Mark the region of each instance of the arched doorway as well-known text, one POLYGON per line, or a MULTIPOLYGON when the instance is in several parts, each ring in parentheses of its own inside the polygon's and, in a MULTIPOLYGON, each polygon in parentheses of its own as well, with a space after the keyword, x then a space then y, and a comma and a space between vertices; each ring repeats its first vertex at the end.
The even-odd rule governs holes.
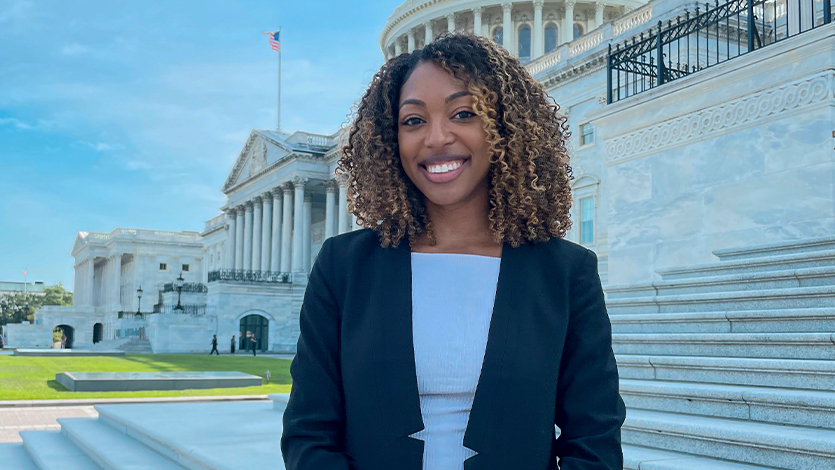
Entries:
POLYGON ((269 320, 263 316, 256 314, 250 314, 240 319, 240 330, 239 350, 244 351, 252 351, 253 345, 251 338, 254 333, 257 342, 254 346, 257 351, 263 351, 267 349, 268 343, 269 320))
POLYGON ((74 336, 74 327, 67 325, 57 325, 53 330, 53 343, 60 343, 60 347, 67 349, 71 349, 73 344, 74 336))
POLYGON ((93 344, 97 343, 101 341, 102 341, 103 333, 103 327, 102 323, 96 323, 94 324, 93 333, 93 344))

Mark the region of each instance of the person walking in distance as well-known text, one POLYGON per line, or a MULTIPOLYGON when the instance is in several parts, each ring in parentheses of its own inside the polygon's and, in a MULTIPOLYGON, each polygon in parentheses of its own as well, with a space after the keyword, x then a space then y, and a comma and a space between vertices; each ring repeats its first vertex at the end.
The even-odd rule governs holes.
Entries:
POLYGON ((236 345, 235 340, 235 335, 233 335, 231 339, 230 352, 231 354, 235 354, 236 345))
POLYGON ((253 333, 251 336, 250 340, 252 344, 252 355, 256 357, 257 338, 255 334, 253 333))
POLYGON ((219 352, 217 348, 217 344, 218 344, 216 335, 213 335, 213 338, 211 342, 212 348, 211 352, 210 350, 210 355, 213 353, 217 353, 218 356, 219 354, 219 352))

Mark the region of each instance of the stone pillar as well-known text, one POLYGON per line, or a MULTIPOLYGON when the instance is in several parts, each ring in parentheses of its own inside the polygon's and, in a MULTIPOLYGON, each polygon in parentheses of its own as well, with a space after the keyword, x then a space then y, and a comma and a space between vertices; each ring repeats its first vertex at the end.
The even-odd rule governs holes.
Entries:
POLYGON ((599 28, 603 23, 603 12, 606 5, 603 3, 595 3, 595 28, 599 28))
POLYGON ((270 267, 271 271, 280 272, 281 229, 282 207, 281 188, 276 188, 272 190, 273 204, 272 223, 270 267))
POLYGON ((236 226, 236 213, 235 209, 230 209, 226 211, 228 219, 228 228, 227 239, 224 245, 225 249, 224 255, 225 259, 223 269, 235 269, 235 248, 236 226))
POLYGON ((108 266, 112 265, 111 274, 111 284, 112 288, 110 294, 110 305, 111 309, 121 310, 121 294, 120 290, 121 284, 121 254, 117 254, 111 256, 108 260, 108 266))
POLYGON ((304 206, 304 187, 307 182, 307 178, 296 177, 293 181, 295 192, 294 196, 293 221, 293 238, 291 271, 295 273, 303 271, 303 236, 304 232, 303 225, 304 218, 303 214, 304 206))
POLYGON ((338 217, 338 233, 341 234, 349 231, 349 222, 347 208, 347 181, 339 181, 338 217))
POLYGON ((336 194, 337 186, 335 180, 328 180, 326 183, 326 194, 325 217, 325 238, 330 238, 336 234, 336 223, 335 216, 336 194))
POLYGON ((253 205, 254 209, 253 214, 252 243, 252 259, 251 263, 253 271, 261 271, 261 241, 262 231, 261 226, 263 218, 262 211, 262 201, 260 197, 256 197, 253 201, 253 205))
POLYGON ((395 52, 395 56, 398 56, 403 53, 402 48, 401 39, 399 36, 395 38, 394 42, 395 52))
POLYGON ((427 21, 424 25, 425 31, 425 43, 423 44, 427 45, 432 42, 434 38, 431 21, 427 21))
POLYGON ((513 30, 511 14, 512 8, 512 3, 503 3, 501 4, 503 11, 503 47, 514 56, 519 55, 514 51, 512 37, 513 39, 513 30))
POLYGON ((253 205, 251 201, 247 201, 245 204, 245 211, 244 226, 243 267, 244 270, 252 270, 252 251, 253 205))
POLYGON ((303 261, 302 264, 304 272, 309 273, 311 266, 311 235, 312 213, 312 203, 310 194, 306 194, 304 197, 303 212, 303 220, 302 225, 303 229, 302 250, 303 261))
POLYGON ((262 227, 261 242, 261 261, 260 269, 263 271, 271 271, 271 267, 270 263, 271 259, 271 245, 272 223, 273 202, 272 194, 268 192, 262 195, 262 200, 263 208, 261 229, 262 227))
POLYGON ((569 0, 565 2, 565 15, 563 27, 564 34, 563 37, 563 42, 566 43, 573 41, 573 29, 574 7, 577 2, 569 0))
POLYGON ((474 17, 474 26, 473 33, 476 35, 482 35, 482 7, 479 6, 473 9, 472 10, 474 17))
POLYGON ((283 189, 283 210, 282 233, 282 241, 280 261, 281 265, 281 272, 286 273, 291 272, 292 225, 293 223, 292 217, 293 205, 293 189, 291 183, 287 183, 283 189))
POLYGON ((236 208, 236 229, 235 244, 234 248, 235 252, 235 262, 234 269, 239 270, 244 269, 243 265, 244 241, 245 209, 243 205, 241 205, 236 208))
POLYGON ((415 50, 415 34, 413 29, 408 30, 407 39, 408 52, 411 52, 415 50))
POLYGON ((541 57, 544 53, 544 49, 542 11, 544 0, 535 0, 533 4, 534 6, 534 24, 532 34, 533 47, 532 48, 532 60, 541 57))
POLYGON ((94 288, 95 258, 91 258, 87 260, 86 273, 85 300, 85 305, 90 306, 94 306, 94 288))
POLYGON ((455 31, 455 13, 451 13, 446 16, 447 20, 447 32, 451 32, 455 31))

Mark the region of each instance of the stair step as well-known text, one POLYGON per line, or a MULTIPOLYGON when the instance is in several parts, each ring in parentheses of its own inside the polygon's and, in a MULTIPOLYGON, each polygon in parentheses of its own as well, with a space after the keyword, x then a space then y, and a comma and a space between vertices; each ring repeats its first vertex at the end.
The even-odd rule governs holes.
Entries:
POLYGON ((821 470, 835 468, 835 431, 829 430, 772 424, 642 410, 628 409, 622 432, 622 439, 625 444, 644 445, 651 443, 654 448, 734 461, 748 464, 772 466, 790 470, 821 470))
POLYGON ((656 271, 664 280, 691 279, 723 275, 753 273, 767 271, 787 270, 818 267, 835 266, 835 249, 805 253, 797 253, 764 257, 757 258, 715 262, 679 267, 660 269, 656 271))
POLYGON ((21 442, 15 442, 13 443, 0 443, 0 468, 6 469, 23 470, 39 470, 37 466, 21 442))
POLYGON ((754 310, 723 312, 693 312, 671 313, 627 314, 614 315, 610 317, 613 333, 727 333, 731 332, 746 333, 771 332, 835 332, 835 308, 805 308, 803 309, 754 310))
POLYGON ((669 313, 726 311, 768 309, 766 310, 809 308, 819 308, 823 305, 835 305, 835 286, 818 286, 814 287, 782 288, 783 289, 725 292, 718 292, 664 296, 651 296, 617 299, 607 299, 607 309, 610 315, 624 314, 669 313))
POLYGON ((781 388, 830 391, 835 390, 835 361, 784 359, 738 358, 679 356, 656 356, 616 354, 619 376, 626 379, 660 380, 738 385, 768 386, 781 388))
POLYGON ((793 240, 752 246, 722 249, 711 252, 722 261, 738 259, 754 259, 764 257, 788 254, 812 253, 825 250, 835 250, 835 237, 821 237, 798 240, 793 240))
POLYGON ((741 292, 758 290, 824 286, 835 286, 835 266, 736 274, 690 279, 666 280, 643 283, 607 286, 606 291, 609 300, 653 296, 666 296, 688 294, 727 292, 741 292))
POLYGON ((57 419, 62 427, 62 431, 95 462, 102 467, 115 470, 146 470, 150 468, 157 470, 182 470, 186 468, 163 456, 124 433, 96 419, 82 418, 57 419))
POLYGON ((26 431, 20 432, 25 447, 40 470, 91 470, 102 468, 90 459, 81 448, 72 443, 66 435, 57 430, 47 431, 26 431))
POLYGON ((623 445, 624 463, 623 470, 768 470, 774 468, 755 465, 744 464, 708 458, 694 455, 655 449, 633 445, 623 445))
POLYGON ((620 392, 628 408, 737 419, 771 423, 835 429, 835 391, 816 391, 763 387, 724 385, 708 383, 678 382, 650 380, 620 379, 620 392))
POLYGON ((835 333, 825 333, 814 332, 810 333, 616 333, 612 335, 613 349, 616 354, 665 355, 676 356, 696 356, 803 359, 835 360, 835 333))

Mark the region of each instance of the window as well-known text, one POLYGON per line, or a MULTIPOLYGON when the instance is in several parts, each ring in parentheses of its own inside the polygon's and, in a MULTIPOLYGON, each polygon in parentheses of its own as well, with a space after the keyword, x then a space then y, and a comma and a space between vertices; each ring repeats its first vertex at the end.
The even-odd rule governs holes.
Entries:
POLYGON ((558 32, 557 28, 552 22, 545 27, 544 36, 544 50, 546 54, 551 52, 555 50, 557 46, 557 42, 558 32))
POLYGON ((587 123, 580 126, 580 145, 582 146, 594 143, 594 131, 592 125, 587 123))
POLYGON ((573 27, 573 37, 574 39, 578 38, 584 34, 582 25, 575 23, 573 27))
POLYGON ((167 263, 159 263, 159 271, 166 271, 168 270, 167 263))
POLYGON ((522 25, 519 29, 518 36, 519 43, 518 48, 518 56, 521 62, 525 62, 529 61, 531 57, 531 30, 530 26, 526 25, 522 25))
POLYGON ((503 45, 503 27, 499 26, 494 29, 493 38, 496 43, 500 45, 503 45))
POLYGON ((182 272, 189 272, 189 264, 182 264, 182 272))
POLYGON ((579 236, 581 244, 588 244, 594 242, 594 197, 588 197, 580 199, 580 232, 579 236))

